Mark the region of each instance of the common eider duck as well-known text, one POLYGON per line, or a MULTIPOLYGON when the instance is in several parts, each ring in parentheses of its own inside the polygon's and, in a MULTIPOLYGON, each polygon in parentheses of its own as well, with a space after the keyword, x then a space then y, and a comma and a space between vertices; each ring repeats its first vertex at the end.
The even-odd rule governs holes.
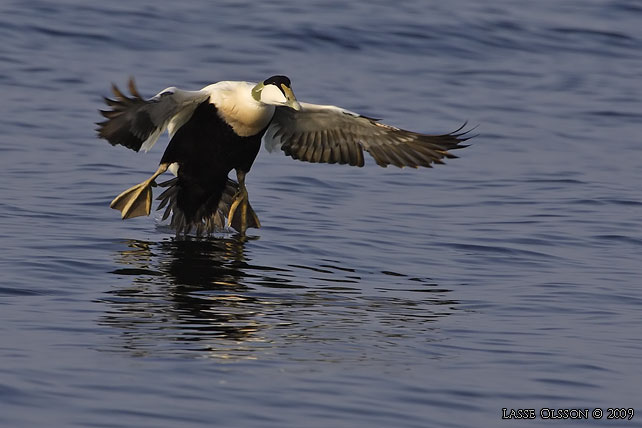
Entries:
POLYGON ((360 167, 364 165, 364 150, 369 153, 379 166, 424 167, 443 163, 442 158, 456 158, 448 151, 465 147, 461 143, 469 138, 463 126, 453 132, 440 135, 421 134, 386 125, 374 119, 331 105, 318 105, 296 101, 289 77, 277 75, 258 83, 239 81, 220 81, 196 91, 186 91, 171 86, 149 99, 143 99, 131 77, 127 83, 132 96, 125 95, 116 85, 111 85, 115 98, 103 98, 110 109, 99 111, 107 120, 98 123, 97 134, 113 145, 122 145, 137 152, 150 150, 166 129, 171 138, 155 173, 145 181, 124 191, 111 202, 111 207, 120 211, 124 219, 150 214, 152 202, 152 189, 158 176, 169 170, 177 177, 159 185, 167 188, 158 198, 161 202, 158 209, 166 208, 163 219, 172 214, 170 225, 179 234, 209 234, 230 227, 244 235, 248 228, 260 228, 260 221, 249 203, 245 179, 259 151, 262 139, 268 151, 279 149, 286 155, 306 162, 347 164, 360 167), (237 182, 227 177, 233 168, 236 173, 237 182))

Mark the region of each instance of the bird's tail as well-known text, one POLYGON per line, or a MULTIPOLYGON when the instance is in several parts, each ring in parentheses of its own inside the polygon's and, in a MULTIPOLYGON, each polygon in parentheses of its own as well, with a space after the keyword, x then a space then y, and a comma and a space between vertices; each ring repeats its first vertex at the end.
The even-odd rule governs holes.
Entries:
MULTIPOLYGON (((171 214, 170 227, 175 230, 177 234, 182 234, 184 235, 192 233, 199 236, 225 231, 226 222, 225 221, 229 214, 231 206, 238 191, 239 186, 237 182, 228 178, 218 203, 217 207, 214 211, 205 204, 198 208, 190 219, 178 205, 178 194, 181 189, 178 183, 178 177, 169 180, 159 184, 160 187, 166 187, 165 191, 156 198, 161 202, 156 210, 165 209, 162 218, 164 222, 171 214)), ((256 215, 248 215, 248 227, 258 227, 258 224, 252 224, 256 215)), ((239 225, 233 221, 231 225, 233 229, 240 230, 239 225)), ((248 214, 253 213, 252 208, 248 205, 248 214)))

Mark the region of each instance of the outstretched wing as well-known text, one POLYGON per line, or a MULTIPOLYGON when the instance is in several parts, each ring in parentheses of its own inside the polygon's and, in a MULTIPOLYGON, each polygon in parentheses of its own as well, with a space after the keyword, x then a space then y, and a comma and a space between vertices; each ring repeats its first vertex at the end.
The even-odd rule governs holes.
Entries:
POLYGON ((198 104, 208 99, 209 93, 202 91, 184 91, 171 86, 150 99, 146 100, 141 97, 135 85, 133 78, 129 79, 128 86, 132 96, 126 96, 116 85, 112 84, 112 89, 115 99, 105 98, 104 99, 110 110, 100 110, 100 112, 107 120, 97 123, 98 137, 106 139, 111 145, 122 145, 138 152, 141 148, 147 152, 155 143, 160 135, 167 129, 172 134, 189 119, 198 104))
POLYGON ((280 147, 285 154, 302 161, 347 164, 358 166, 364 166, 363 150, 367 151, 375 160, 378 165, 385 167, 390 164, 400 167, 409 166, 415 168, 419 166, 430 167, 432 163, 443 163, 440 159, 457 157, 448 151, 465 147, 462 142, 471 137, 466 137, 467 131, 461 132, 465 125, 451 133, 440 135, 427 135, 404 130, 383 124, 374 119, 363 116, 338 107, 301 103, 302 108, 298 111, 288 107, 277 107, 273 120, 264 137, 265 146, 270 151, 280 147))

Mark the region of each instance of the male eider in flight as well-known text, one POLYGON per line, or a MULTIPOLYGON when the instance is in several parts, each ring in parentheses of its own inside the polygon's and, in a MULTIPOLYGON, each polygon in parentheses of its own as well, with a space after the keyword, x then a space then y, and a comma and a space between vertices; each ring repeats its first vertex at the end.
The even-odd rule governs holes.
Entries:
POLYGON ((157 177, 169 169, 177 177, 160 185, 168 188, 159 196, 161 209, 166 206, 164 220, 172 213, 171 226, 179 234, 208 234, 222 229, 226 225, 243 234, 250 227, 261 227, 258 218, 248 201, 245 179, 259 151, 262 138, 267 149, 279 148, 292 158, 310 162, 334 163, 364 166, 363 150, 367 151, 380 166, 394 165, 398 167, 430 167, 432 163, 441 164, 443 158, 456 158, 448 151, 464 147, 461 143, 467 139, 462 127, 452 133, 440 135, 428 135, 402 130, 338 107, 297 102, 289 79, 284 76, 273 76, 257 84, 239 81, 223 81, 209 85, 198 91, 184 91, 171 86, 148 100, 143 99, 136 88, 133 79, 128 80, 131 96, 126 96, 113 84, 114 99, 104 98, 110 109, 99 111, 108 120, 98 123, 98 135, 113 145, 122 145, 135 151, 150 149, 167 128, 171 138, 157 170, 150 178, 118 195, 110 206, 121 211, 123 219, 150 214, 152 201, 152 188, 157 177), (236 171, 238 183, 227 177, 232 168, 236 171))

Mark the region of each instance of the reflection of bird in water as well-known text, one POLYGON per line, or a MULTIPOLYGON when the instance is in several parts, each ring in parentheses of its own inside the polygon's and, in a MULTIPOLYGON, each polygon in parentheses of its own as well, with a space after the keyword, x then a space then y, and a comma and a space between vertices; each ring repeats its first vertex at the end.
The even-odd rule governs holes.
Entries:
POLYGON ((247 288, 240 284, 246 274, 242 269, 245 265, 244 242, 238 239, 226 239, 222 240, 202 241, 187 240, 183 241, 179 240, 162 242, 160 247, 173 256, 167 266, 167 272, 171 277, 177 287, 201 287, 214 285, 224 289, 247 288))
MULTIPOLYGON (((197 350, 199 356, 241 359, 292 352, 295 359, 332 359, 335 349, 327 343, 341 343, 348 331, 356 350, 355 358, 372 358, 364 344, 372 343, 389 358, 395 351, 396 339, 425 336, 427 325, 455 311, 458 302, 449 298, 450 290, 439 287, 432 280, 391 271, 370 272, 345 266, 342 262, 324 258, 314 265, 295 264, 294 259, 281 267, 259 266, 249 256, 245 240, 237 239, 169 241, 156 243, 129 240, 127 249, 117 253, 116 263, 122 267, 113 271, 121 284, 109 291, 103 301, 109 307, 100 322, 119 331, 116 348, 137 354, 162 353, 192 353, 197 350), (380 342, 385 336, 387 345, 380 342)), ((342 359, 347 356, 339 350, 342 359)))
MULTIPOLYGON (((128 241, 129 249, 119 253, 118 263, 125 266, 112 272, 119 275, 135 276, 130 286, 109 291, 110 296, 104 300, 111 305, 111 310, 103 317, 102 322, 122 329, 127 343, 125 347, 141 350, 160 341, 152 339, 162 336, 172 341, 191 342, 199 351, 205 347, 216 348, 221 355, 222 340, 236 348, 241 341, 261 339, 255 335, 261 326, 254 316, 261 304, 248 294, 248 288, 244 283, 244 278, 250 275, 244 253, 244 241, 239 239, 216 240, 165 241, 158 243, 128 241), (216 345, 210 342, 216 338, 216 345)), ((233 351, 224 347, 222 354, 233 351)))

